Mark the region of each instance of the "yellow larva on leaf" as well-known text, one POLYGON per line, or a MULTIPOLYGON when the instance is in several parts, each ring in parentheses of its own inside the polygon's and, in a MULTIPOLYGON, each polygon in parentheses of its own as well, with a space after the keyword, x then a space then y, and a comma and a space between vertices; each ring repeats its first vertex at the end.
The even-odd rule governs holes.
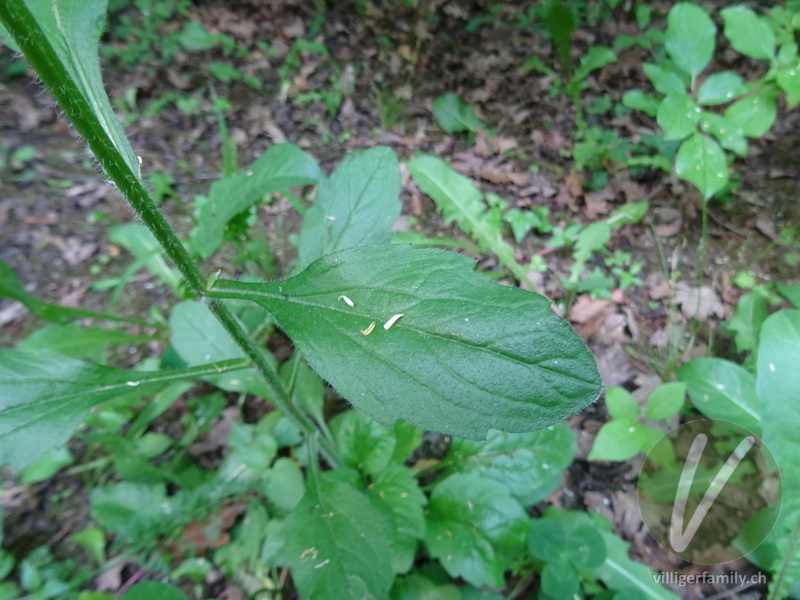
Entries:
POLYGON ((384 330, 389 330, 395 322, 399 319, 405 315, 402 314, 396 314, 387 321, 383 326, 384 330))
POLYGON ((337 300, 341 300, 345 302, 349 307, 354 308, 354 304, 352 300, 348 297, 344 295, 340 295, 337 300))
POLYGON ((374 329, 377 323, 373 322, 365 329, 360 330, 361 334, 366 336, 370 334, 374 329))

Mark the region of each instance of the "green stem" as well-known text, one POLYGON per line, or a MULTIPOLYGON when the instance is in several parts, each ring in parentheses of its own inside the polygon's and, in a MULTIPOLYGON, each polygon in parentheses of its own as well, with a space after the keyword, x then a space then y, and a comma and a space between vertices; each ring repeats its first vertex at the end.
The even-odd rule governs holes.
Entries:
MULTIPOLYGON (((187 287, 195 298, 206 295, 206 282, 197 265, 146 190, 138 173, 133 172, 122 151, 118 148, 98 117, 97 109, 84 94, 65 67, 59 54, 23 0, 1 0, 0 5, 0 18, 42 80, 78 132, 86 141, 102 167, 181 273, 187 287)), ((262 350, 255 346, 227 306, 218 301, 211 301, 210 308, 253 364, 268 385, 275 405, 303 431, 311 435, 317 430, 307 416, 292 404, 277 372, 265 358, 262 350)), ((326 442, 322 447, 327 460, 333 466, 339 464, 334 447, 326 442)))

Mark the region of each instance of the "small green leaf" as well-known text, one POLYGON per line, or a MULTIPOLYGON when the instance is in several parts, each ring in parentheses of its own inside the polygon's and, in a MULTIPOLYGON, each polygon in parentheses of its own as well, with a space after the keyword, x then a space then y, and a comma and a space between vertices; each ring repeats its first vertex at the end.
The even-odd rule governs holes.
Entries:
POLYGON ((192 51, 200 51, 207 50, 214 47, 217 42, 216 37, 208 32, 202 23, 195 21, 189 21, 184 26, 182 30, 176 34, 176 40, 185 50, 192 51))
POLYGON ((338 166, 330 177, 321 179, 313 205, 305 214, 300 236, 298 260, 294 270, 298 272, 322 256, 340 250, 356 246, 385 244, 391 240, 391 230, 400 213, 401 204, 398 198, 401 186, 399 166, 394 152, 388 148, 378 147, 348 155, 338 166))
MULTIPOLYGON (((200 365, 230 359, 244 357, 244 352, 235 342, 206 305, 196 301, 184 301, 175 306, 169 320, 171 334, 170 343, 182 360, 189 366, 200 365)), ((226 391, 250 393, 265 398, 270 396, 269 390, 253 368, 235 372, 206 376, 205 380, 226 391)), ((273 354, 267 354, 269 361, 274 362, 273 354)))
POLYGON ((168 584, 153 582, 145 582, 133 585, 128 591, 119 598, 119 600, 186 600, 185 594, 178 588, 168 584))
POLYGON ((425 495, 420 489, 415 473, 407 467, 391 463, 387 468, 376 474, 367 491, 367 495, 375 506, 388 512, 391 524, 392 569, 396 573, 404 573, 410 571, 417 553, 418 541, 425 536, 425 516, 423 507, 427 502, 425 495))
POLYGON ((588 456, 588 460, 624 461, 634 457, 644 448, 647 437, 644 427, 634 420, 629 418, 620 418, 608 422, 602 426, 596 437, 592 448, 588 456))
POLYGON ((607 388, 605 398, 606 405, 609 413, 613 419, 627 418, 635 421, 640 416, 642 409, 638 402, 628 391, 623 388, 614 386, 607 388))
MULTIPOLYGON (((133 392, 140 396, 155 392, 170 382, 217 372, 217 365, 170 371, 127 371, 84 362, 41 350, 34 353, 29 353, 0 349, 0 464, 19 470, 31 463, 51 448, 65 444, 91 408, 104 401, 133 392)), ((245 360, 218 366, 222 371, 247 364, 245 360)))
POLYGON ((720 13, 724 22, 724 34, 734 49, 740 53, 755 59, 771 60, 775 55, 775 36, 768 21, 758 15, 748 7, 742 6, 736 6, 723 9, 720 13))
POLYGON ((777 72, 776 81, 778 85, 786 94, 786 100, 787 104, 790 109, 796 107, 800 102, 800 70, 796 64, 783 67, 777 72))
POLYGON ((425 429, 476 439, 484 437, 489 428, 522 433, 545 427, 583 408, 599 394, 600 383, 593 358, 568 324, 553 314, 546 299, 530 292, 498 285, 473 272, 473 260, 451 252, 392 245, 346 250, 320 259, 296 277, 283 281, 259 284, 219 280, 210 296, 253 300, 268 310, 317 372, 353 404, 379 422, 388 425, 401 418, 425 429), (349 307, 339 296, 347 296, 355 306, 349 307))
POLYGON ((62 468, 70 465, 74 463, 74 457, 68 449, 63 447, 51 448, 32 464, 23 469, 20 474, 20 483, 23 485, 43 481, 53 476, 62 468))
POLYGON ((617 229, 627 224, 632 224, 640 222, 647 213, 649 207, 649 203, 646 199, 640 201, 627 203, 615 209, 609 216, 606 221, 612 228, 617 229))
MULTIPOLYGON (((626 107, 644 112, 652 117, 656 116, 661 100, 645 93, 640 90, 630 90, 625 92, 622 98, 622 104, 626 107)), ((679 88, 678 93, 682 93, 685 91, 679 88)))
POLYGON ((302 472, 294 460, 284 457, 279 457, 268 472, 264 490, 265 494, 279 511, 290 511, 300 502, 305 492, 305 480, 302 472))
POLYGON ((503 484, 482 478, 476 473, 451 475, 438 483, 431 497, 428 513, 425 545, 430 556, 439 560, 447 572, 453 577, 460 577, 475 586, 489 585, 498 588, 505 587, 503 574, 508 566, 502 556, 503 552, 517 552, 523 548, 530 521, 523 508, 508 494, 508 490, 503 484))
POLYGON ((579 590, 580 582, 576 568, 563 558, 558 558, 544 565, 541 575, 541 583, 542 591, 549 596, 555 598, 572 598, 576 596, 579 590))
POLYGON ((657 92, 666 95, 670 94, 680 96, 686 95, 687 87, 684 81, 678 74, 659 65, 646 63, 642 66, 644 70, 657 92))
POLYGON ((744 82, 741 76, 731 71, 726 71, 713 74, 706 79, 700 87, 697 98, 700 104, 709 105, 713 105, 724 104, 730 102, 742 92, 744 82))
POLYGON ((179 273, 168 265, 162 253, 161 247, 151 232, 144 225, 137 223, 130 223, 112 228, 109 235, 112 242, 125 248, 135 256, 137 260, 162 281, 174 289, 178 289, 181 281, 179 273))
POLYGON ((725 118, 741 127, 744 134, 748 137, 757 138, 763 136, 772 126, 777 116, 776 91, 770 88, 765 88, 754 94, 744 97, 729 107, 725 112, 725 118))
POLYGON ((516 499, 524 506, 531 506, 539 502, 557 488, 563 477, 563 472, 572 462, 575 444, 575 435, 566 424, 560 423, 536 432, 521 434, 510 434, 492 430, 488 433, 486 441, 474 441, 454 439, 448 456, 444 463, 447 473, 480 473, 482 477, 492 479, 505 484, 516 499))
POLYGON ((757 292, 750 292, 740 297, 736 305, 736 310, 733 317, 728 323, 727 329, 734 333, 737 352, 754 351, 757 346, 761 328, 769 313, 765 296, 757 292))
POLYGON ((342 461, 346 464, 358 470, 368 474, 377 474, 386 468, 393 456, 396 440, 391 430, 378 423, 359 411, 350 410, 338 415, 331 420, 330 425, 331 432, 339 450, 342 461))
POLYGON ((273 146, 253 163, 247 172, 231 177, 224 178, 212 184, 209 197, 199 204, 196 213, 197 227, 190 233, 190 248, 206 259, 223 243, 225 229, 232 218, 249 208, 270 192, 295 186, 316 184, 323 176, 315 160, 292 143, 282 143, 273 146))
POLYGON ((679 96, 670 94, 661 103, 657 112, 657 122, 664 132, 664 140, 681 140, 693 133, 700 116, 700 109, 692 98, 686 95, 679 96))
POLYGON ((309 479, 306 495, 286 520, 284 530, 286 542, 280 557, 282 564, 290 567, 295 585, 301 597, 322 600, 339 600, 353 598, 386 598, 393 579, 389 541, 391 537, 389 520, 362 493, 345 484, 335 480, 327 472, 309 479))
POLYGON ((392 587, 391 600, 463 600, 462 587, 457 587, 451 583, 436 583, 414 571, 406 577, 398 578, 392 587))
POLYGON ((452 93, 447 93, 438 97, 433 103, 433 116, 437 123, 445 133, 450 134, 465 131, 474 132, 485 126, 475 115, 474 109, 462 101, 459 97, 452 93))
POLYGON ((594 71, 616 61, 618 56, 609 48, 604 46, 591 46, 587 52, 583 54, 573 77, 573 82, 582 82, 594 71))
POLYGON ((671 382, 659 385, 651 394, 648 400, 646 410, 646 418, 655 420, 668 418, 678 413, 682 407, 684 403, 686 391, 686 384, 682 382, 671 382))
POLYGON ((761 430, 758 398, 756 392, 756 381, 752 374, 737 364, 723 359, 702 357, 694 359, 683 365, 677 371, 679 379, 687 384, 687 391, 695 407, 706 416, 712 419, 727 420, 758 434, 761 430))
POLYGON ((677 66, 693 79, 703 71, 709 63, 713 55, 715 43, 716 27, 706 10, 688 2, 683 2, 672 7, 668 15, 668 22, 665 45, 667 51, 677 66))
POLYGON ((700 120, 700 124, 701 130, 714 136, 722 147, 732 151, 741 156, 745 156, 747 152, 747 141, 740 126, 734 123, 725 117, 714 113, 706 112, 702 112, 700 120))
POLYGON ((696 133, 682 142, 677 154, 675 168, 679 177, 695 185, 701 192, 705 200, 709 199, 727 184, 729 177, 726 159, 723 151, 717 142, 705 135, 696 133))

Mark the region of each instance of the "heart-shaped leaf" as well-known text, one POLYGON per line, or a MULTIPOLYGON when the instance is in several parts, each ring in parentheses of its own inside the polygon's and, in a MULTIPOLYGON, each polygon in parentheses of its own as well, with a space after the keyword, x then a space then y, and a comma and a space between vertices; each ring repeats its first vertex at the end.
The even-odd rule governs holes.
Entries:
POLYGON ((219 280, 209 295, 221 298, 252 299, 269 311, 315 370, 353 404, 384 425, 402 418, 420 427, 474 439, 484 438, 489 428, 519 433, 543 428, 579 411, 598 396, 601 386, 594 359, 569 325, 550 310, 550 302, 538 294, 496 284, 473 272, 474 261, 457 253, 395 245, 355 248, 324 257, 297 276, 284 281, 259 284, 219 280))

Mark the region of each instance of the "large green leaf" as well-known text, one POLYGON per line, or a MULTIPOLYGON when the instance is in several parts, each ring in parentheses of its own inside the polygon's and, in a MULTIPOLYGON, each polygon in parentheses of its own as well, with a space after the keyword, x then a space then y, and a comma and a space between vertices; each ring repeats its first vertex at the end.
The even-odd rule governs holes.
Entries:
POLYGON ((133 585, 127 592, 120 597, 120 600, 186 600, 184 593, 178 588, 168 584, 156 582, 145 582, 133 585))
POLYGON ((378 147, 358 153, 350 154, 342 161, 329 178, 325 178, 320 182, 313 206, 306 212, 301 230, 296 271, 300 271, 322 256, 340 250, 356 246, 389 243, 391 239, 391 229, 400 214, 401 204, 398 198, 401 186, 399 166, 394 152, 388 148, 378 147))
POLYGON ((687 391, 697 409, 709 418, 731 421, 757 434, 761 432, 759 405, 756 389, 756 381, 752 374, 739 365, 723 359, 702 357, 694 359, 678 368, 678 378, 687 384, 687 391))
POLYGON ((441 159, 431 156, 420 156, 407 164, 410 173, 422 191, 431 197, 442 211, 446 222, 456 221, 463 230, 477 241, 483 249, 494 254, 502 265, 510 270, 519 281, 527 281, 528 269, 517 262, 513 249, 501 239, 501 223, 492 223, 489 219, 482 195, 469 179, 461 175, 441 159))
POLYGON ((594 360, 570 326, 550 310, 550 302, 538 294, 496 284, 473 272, 474 260, 454 253, 396 245, 354 248, 321 258, 296 277, 283 281, 259 284, 219 280, 210 293, 213 297, 250 299, 268 310, 317 372, 353 404, 381 423, 390 424, 401 417, 419 427, 474 439, 483 438, 489 428, 519 433, 543 428, 577 412, 598 396, 601 386, 594 360))
POLYGON ((724 22, 724 34, 735 50, 751 58, 769 60, 775 56, 775 36, 769 22, 755 13, 752 9, 742 6, 735 6, 723 9, 720 13, 724 22))
POLYGON ((699 189, 705 200, 709 199, 727 184, 729 176, 725 155, 718 143, 706 135, 696 133, 683 141, 677 153, 675 167, 679 177, 692 183, 699 189))
MULTIPOLYGON (((782 310, 768 317, 761 328, 758 355, 758 374, 756 383, 761 405, 764 444, 773 454, 781 470, 783 490, 781 512, 775 529, 789 532, 800 527, 800 437, 796 434, 800 428, 800 404, 798 400, 800 381, 800 310, 782 310)), ((785 563, 779 579, 775 584, 779 589, 776 598, 785 596, 779 592, 794 580, 800 580, 800 553, 788 537, 778 541, 778 546, 785 558, 785 563)))
POLYGON ((510 434, 491 430, 485 441, 454 440, 449 455, 444 463, 448 473, 465 472, 478 472, 484 477, 504 483, 516 499, 524 506, 531 506, 539 502, 558 487, 563 478, 563 471, 572 463, 576 437, 566 424, 560 423, 539 431, 522 434, 510 434))
POLYGON ((310 477, 307 493, 288 518, 284 528, 286 543, 281 553, 281 563, 291 568, 294 582, 301 597, 319 600, 374 600, 386 599, 393 579, 389 541, 390 524, 386 516, 372 505, 364 494, 326 474, 310 477))
POLYGON ((453 577, 459 577, 476 586, 489 585, 498 588, 505 588, 503 573, 509 566, 505 555, 520 551, 524 546, 530 520, 522 506, 507 494, 507 488, 501 483, 483 478, 477 473, 451 475, 437 484, 430 501, 425 538, 425 545, 430 555, 440 561, 447 572, 453 577))
POLYGON ((693 79, 704 70, 712 58, 715 44, 716 27, 709 15, 705 10, 691 3, 685 2, 676 5, 669 11, 665 45, 667 51, 675 64, 693 79))
POLYGON ((8 465, 16 471, 31 463, 49 449, 66 443, 91 408, 103 401, 135 391, 140 396, 158 391, 168 383, 176 380, 193 378, 246 366, 247 361, 241 360, 180 370, 151 372, 122 370, 84 362, 41 350, 34 353, 0 350, 0 465, 8 465))
POLYGON ((191 232, 190 243, 192 250, 204 257, 210 256, 223 242, 225 229, 232 218, 250 207, 270 192, 295 186, 316 184, 322 177, 322 173, 313 158, 292 143, 283 143, 273 146, 253 163, 248 172, 216 181, 211 187, 210 195, 198 203, 196 214, 197 228, 191 232))

